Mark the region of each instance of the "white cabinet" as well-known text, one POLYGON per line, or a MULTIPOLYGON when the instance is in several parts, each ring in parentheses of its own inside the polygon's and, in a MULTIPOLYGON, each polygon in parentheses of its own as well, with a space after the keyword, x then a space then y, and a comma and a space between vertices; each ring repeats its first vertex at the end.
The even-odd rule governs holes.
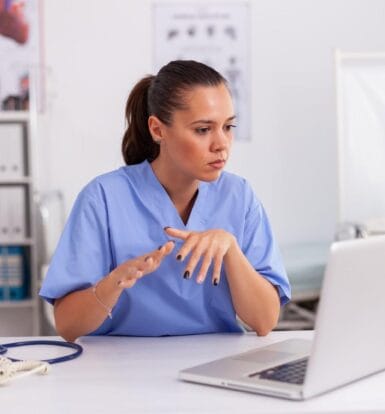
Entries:
POLYGON ((31 158, 31 122, 29 112, 19 111, 0 112, 0 336, 39 335, 39 311, 36 240, 35 218, 33 196, 33 184, 31 158))

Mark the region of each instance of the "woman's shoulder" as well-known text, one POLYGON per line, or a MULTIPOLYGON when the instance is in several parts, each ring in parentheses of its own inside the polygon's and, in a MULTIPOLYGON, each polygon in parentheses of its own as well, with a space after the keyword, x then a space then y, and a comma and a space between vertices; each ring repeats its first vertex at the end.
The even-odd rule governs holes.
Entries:
POLYGON ((253 191, 251 186, 247 179, 241 176, 231 172, 223 171, 218 180, 213 185, 219 189, 217 190, 223 191, 227 191, 241 193, 252 193, 253 191))
POLYGON ((242 201, 247 205, 256 204, 260 204, 260 201, 253 189, 252 185, 246 178, 232 172, 224 171, 216 182, 214 183, 213 190, 217 192, 222 198, 225 193, 228 200, 232 198, 238 203, 242 201))
POLYGON ((127 188, 127 184, 134 182, 137 176, 140 175, 143 168, 141 164, 135 164, 137 165, 122 166, 118 168, 98 175, 92 179, 83 187, 82 192, 89 195, 93 195, 107 192, 111 191, 115 191, 122 187, 127 188))

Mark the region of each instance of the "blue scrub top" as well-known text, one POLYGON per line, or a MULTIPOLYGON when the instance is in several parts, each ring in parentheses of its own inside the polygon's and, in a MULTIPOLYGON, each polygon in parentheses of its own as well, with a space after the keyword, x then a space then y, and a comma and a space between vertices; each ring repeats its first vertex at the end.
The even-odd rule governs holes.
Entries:
MULTIPOLYGON (((246 180, 228 172, 223 172, 215 182, 201 182, 196 200, 186 226, 183 222, 167 193, 156 177, 149 162, 145 161, 137 165, 125 166, 94 179, 82 190, 76 200, 57 247, 40 291, 40 295, 51 303, 73 291, 90 287, 126 260, 140 256, 155 249, 170 239, 162 229, 166 226, 196 231, 220 228, 232 233, 249 261, 258 272, 278 288, 282 305, 290 299, 290 287, 284 267, 265 212, 246 180)), ((149 336, 196 334, 218 332, 238 332, 242 330, 237 321, 225 273, 223 267, 219 286, 212 286, 211 267, 204 284, 197 284, 194 279, 187 280, 182 277, 187 260, 182 263, 174 258, 183 242, 177 239, 175 248, 155 272, 142 278, 131 288, 123 291, 112 312, 113 318, 107 318, 93 334, 149 336)))

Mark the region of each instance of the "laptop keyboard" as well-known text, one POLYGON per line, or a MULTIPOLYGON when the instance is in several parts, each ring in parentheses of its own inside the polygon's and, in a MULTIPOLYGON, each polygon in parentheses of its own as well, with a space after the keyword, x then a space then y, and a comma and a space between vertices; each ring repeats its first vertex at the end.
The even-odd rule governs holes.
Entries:
POLYGON ((307 358, 274 367, 259 373, 259 377, 262 379, 266 379, 300 385, 304 383, 304 379, 307 366, 308 358, 307 358))

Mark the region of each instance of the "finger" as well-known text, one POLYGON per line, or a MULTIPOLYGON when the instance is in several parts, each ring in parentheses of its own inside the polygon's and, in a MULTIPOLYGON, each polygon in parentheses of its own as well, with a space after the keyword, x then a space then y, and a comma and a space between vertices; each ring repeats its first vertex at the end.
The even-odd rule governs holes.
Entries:
POLYGON ((174 241, 170 241, 162 245, 160 245, 157 249, 147 253, 141 256, 136 259, 139 266, 145 264, 147 264, 148 261, 151 257, 154 261, 155 260, 166 253, 167 254, 171 251, 173 247, 175 242, 174 241))
POLYGON ((137 273, 141 273, 141 270, 137 267, 130 264, 124 268, 124 278, 131 279, 129 278, 134 278, 134 279, 139 277, 141 276, 137 273))
POLYGON ((152 256, 155 262, 159 262, 162 261, 165 256, 169 255, 174 248, 175 246, 175 241, 171 240, 160 246, 159 247, 156 251, 153 252, 152 256))
POLYGON ((218 255, 214 257, 213 266, 212 283, 215 287, 216 286, 218 285, 220 281, 221 269, 222 265, 223 257, 219 255, 218 255))
POLYGON ((168 241, 157 249, 150 253, 145 256, 142 256, 141 261, 139 268, 146 274, 150 273, 157 269, 160 265, 165 256, 169 255, 175 247, 175 241, 168 241))
POLYGON ((192 275, 202 255, 203 251, 200 249, 196 247, 192 252, 184 273, 183 276, 185 278, 191 278, 192 275))
POLYGON ((163 252, 163 256, 166 256, 170 254, 174 248, 175 246, 175 241, 171 240, 162 246, 161 251, 163 252))
POLYGON ((123 280, 121 280, 118 282, 118 286, 123 289, 127 288, 131 288, 137 281, 140 277, 136 278, 132 278, 123 280))
POLYGON ((154 264, 154 258, 151 256, 149 255, 145 257, 143 261, 139 266, 141 270, 147 274, 149 272, 150 272, 154 264))
POLYGON ((122 288, 126 288, 131 287, 135 284, 136 280, 140 278, 144 275, 143 271, 139 270, 139 269, 132 266, 130 266, 125 269, 125 273, 123 277, 117 281, 118 286, 122 288))
POLYGON ((189 238, 188 238, 179 250, 176 255, 176 259, 182 261, 185 259, 196 246, 199 242, 199 237, 195 234, 190 234, 189 238))
POLYGON ((165 227, 164 230, 168 235, 174 237, 184 240, 188 238, 191 233, 191 232, 178 229, 170 227, 165 227))
POLYGON ((206 277, 207 273, 207 272, 212 261, 212 255, 207 253, 204 255, 204 259, 202 261, 201 266, 199 272, 197 276, 197 283, 203 283, 206 277))

